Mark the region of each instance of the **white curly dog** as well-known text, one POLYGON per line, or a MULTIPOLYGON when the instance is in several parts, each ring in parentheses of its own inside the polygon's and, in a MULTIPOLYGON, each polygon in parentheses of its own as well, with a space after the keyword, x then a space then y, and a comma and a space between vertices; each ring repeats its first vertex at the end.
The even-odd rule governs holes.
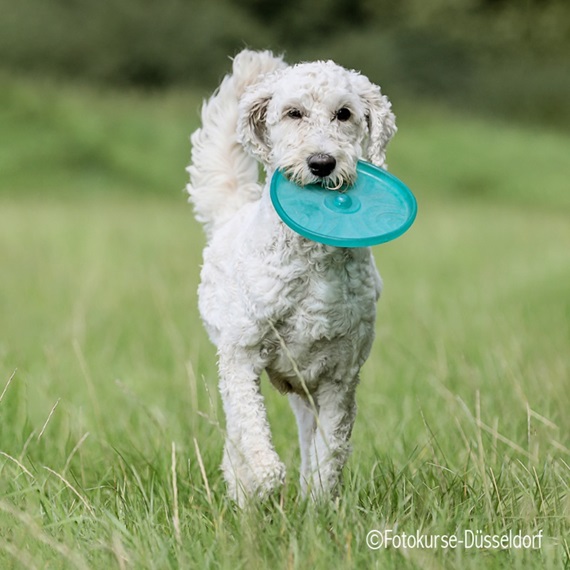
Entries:
POLYGON ((202 127, 193 133, 189 191, 197 219, 205 225, 207 240, 199 290, 199 309, 210 337, 218 349, 220 388, 226 419, 226 439, 222 467, 230 495, 242 506, 251 497, 266 497, 284 483, 285 469, 274 448, 260 386, 260 376, 265 369, 273 385, 288 396, 298 424, 301 458, 301 492, 314 498, 335 495, 350 448, 349 442, 356 413, 355 393, 361 367, 369 354, 374 336, 375 306, 383 286, 369 248, 337 248, 313 242, 293 232, 278 218, 269 196, 269 180, 277 168, 301 186, 315 182, 332 189, 355 179, 357 159, 363 158, 385 168, 385 147, 397 129, 390 103, 377 86, 357 72, 345 69, 328 60, 289 66, 270 52, 243 51, 234 58, 232 71, 202 108, 202 127), (258 183, 258 161, 265 167, 266 185, 258 183))

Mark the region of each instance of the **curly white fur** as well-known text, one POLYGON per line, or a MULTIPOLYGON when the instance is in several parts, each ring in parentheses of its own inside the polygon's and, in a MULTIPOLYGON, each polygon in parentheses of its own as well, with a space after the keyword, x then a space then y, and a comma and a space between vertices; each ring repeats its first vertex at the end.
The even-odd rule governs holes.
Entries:
POLYGON ((330 62, 303 63, 290 67, 269 52, 242 51, 234 60, 232 74, 225 77, 216 93, 202 107, 202 127, 192 135, 192 161, 188 191, 198 219, 205 224, 208 239, 199 289, 199 308, 208 333, 218 349, 220 386, 226 418, 227 436, 222 466, 231 496, 242 505, 249 496, 266 497, 284 482, 285 469, 274 449, 260 388, 260 376, 265 369, 272 383, 288 396, 298 424, 301 453, 301 489, 314 497, 335 493, 350 449, 349 442, 356 412, 355 395, 360 369, 369 354, 374 337, 375 305, 381 291, 381 282, 369 248, 335 248, 307 240, 285 226, 272 207, 267 186, 258 184, 257 160, 264 165, 268 182, 277 168, 301 185, 317 182, 331 188, 354 179, 357 159, 363 158, 385 168, 385 148, 396 129, 389 101, 366 77, 330 62), (307 161, 314 154, 333 156, 337 165, 325 176, 314 175, 307 161))

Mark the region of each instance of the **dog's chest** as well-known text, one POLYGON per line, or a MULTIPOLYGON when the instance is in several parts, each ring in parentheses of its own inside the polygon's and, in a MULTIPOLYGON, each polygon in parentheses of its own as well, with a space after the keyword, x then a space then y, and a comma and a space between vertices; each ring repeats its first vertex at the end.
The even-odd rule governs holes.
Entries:
POLYGON ((322 378, 343 381, 356 373, 368 355, 374 334, 375 306, 379 291, 379 281, 369 250, 346 250, 327 248, 314 248, 317 250, 297 258, 291 257, 290 263, 272 264, 267 278, 273 282, 270 288, 273 292, 278 288, 274 316, 264 346, 270 362, 267 369, 272 382, 283 391, 304 391, 300 375, 311 392, 322 378))

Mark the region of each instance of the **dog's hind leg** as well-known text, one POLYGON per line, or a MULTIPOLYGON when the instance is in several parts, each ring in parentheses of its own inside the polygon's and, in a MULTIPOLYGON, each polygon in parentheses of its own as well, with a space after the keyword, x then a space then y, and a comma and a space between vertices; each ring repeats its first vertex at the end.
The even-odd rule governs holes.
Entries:
POLYGON ((281 462, 273 446, 263 398, 260 389, 260 375, 265 365, 254 365, 255 359, 251 354, 233 347, 219 350, 220 388, 226 419, 226 441, 222 468, 230 494, 242 507, 247 497, 265 498, 283 484, 285 475, 285 467, 281 462))
POLYGON ((314 438, 316 426, 316 412, 306 398, 294 393, 289 395, 289 401, 296 418, 298 429, 301 460, 300 477, 300 482, 302 495, 306 496, 313 470, 311 458, 311 449, 314 444, 314 438))
POLYGON ((356 414, 355 390, 358 380, 348 384, 337 382, 327 382, 322 384, 317 391, 315 398, 319 410, 313 446, 311 450, 311 462, 313 470, 311 481, 311 496, 315 499, 323 496, 336 494, 341 481, 342 471, 351 451, 350 440, 356 414))

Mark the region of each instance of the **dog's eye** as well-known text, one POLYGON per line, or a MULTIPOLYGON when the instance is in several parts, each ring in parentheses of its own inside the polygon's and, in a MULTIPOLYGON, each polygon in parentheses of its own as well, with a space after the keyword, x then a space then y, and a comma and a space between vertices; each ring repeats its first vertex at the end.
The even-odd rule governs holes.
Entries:
POLYGON ((335 115, 336 119, 342 122, 349 120, 352 114, 350 110, 348 108, 344 107, 337 111, 335 115))
POLYGON ((291 109, 287 112, 287 116, 290 118, 295 119, 300 119, 303 117, 302 112, 298 109, 291 109))

